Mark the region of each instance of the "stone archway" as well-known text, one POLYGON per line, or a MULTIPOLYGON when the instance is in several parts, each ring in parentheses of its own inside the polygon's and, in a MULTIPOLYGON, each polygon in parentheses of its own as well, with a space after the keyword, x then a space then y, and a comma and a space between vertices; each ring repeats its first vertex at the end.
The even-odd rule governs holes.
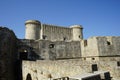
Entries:
POLYGON ((32 80, 31 74, 29 73, 28 72, 26 79, 27 80, 32 80))

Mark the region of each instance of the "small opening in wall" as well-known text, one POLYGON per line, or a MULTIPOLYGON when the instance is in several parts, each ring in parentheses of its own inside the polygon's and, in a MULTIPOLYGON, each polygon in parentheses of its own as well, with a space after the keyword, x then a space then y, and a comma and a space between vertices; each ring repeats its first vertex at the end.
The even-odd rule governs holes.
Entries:
POLYGON ((105 80, 111 80, 112 77, 110 76, 110 72, 106 72, 105 74, 104 72, 105 80))
POLYGON ((120 67, 120 61, 117 61, 117 66, 120 67))
POLYGON ((54 48, 55 44, 51 44, 50 43, 49 48, 54 48))
POLYGON ((95 60, 95 58, 92 58, 92 60, 95 60))
POLYGON ((64 42, 66 39, 66 37, 63 37, 64 42))
POLYGON ((107 40, 107 45, 111 45, 112 44, 108 41, 107 40))
POLYGON ((84 40, 84 47, 87 46, 87 40, 84 40))
POLYGON ((81 38, 80 34, 78 37, 81 38))
POLYGON ((92 72, 97 71, 98 71, 98 69, 97 64, 92 64, 92 72))
POLYGON ((48 37, 45 35, 42 36, 44 40, 45 39, 48 37))

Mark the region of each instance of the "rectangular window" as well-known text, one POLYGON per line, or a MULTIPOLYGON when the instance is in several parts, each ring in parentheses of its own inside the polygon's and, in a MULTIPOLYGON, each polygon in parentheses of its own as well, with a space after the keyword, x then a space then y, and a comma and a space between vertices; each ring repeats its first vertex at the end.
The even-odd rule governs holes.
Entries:
POLYGON ((97 71, 98 71, 97 64, 92 64, 92 72, 97 71))
POLYGON ((111 77, 109 72, 105 72, 107 73, 104 73, 105 79, 106 80, 111 80, 111 77))
POLYGON ((87 46, 87 40, 84 40, 84 47, 87 46))
POLYGON ((120 61, 117 61, 117 66, 120 67, 120 61))

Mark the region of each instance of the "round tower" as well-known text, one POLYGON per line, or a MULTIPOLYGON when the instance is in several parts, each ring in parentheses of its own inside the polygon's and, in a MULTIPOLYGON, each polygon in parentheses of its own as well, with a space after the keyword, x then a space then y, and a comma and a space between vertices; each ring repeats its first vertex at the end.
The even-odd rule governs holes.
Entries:
POLYGON ((73 36, 73 40, 78 41, 82 39, 83 39, 83 27, 80 25, 74 25, 72 26, 71 26, 73 33, 72 32, 73 36))
POLYGON ((28 20, 25 22, 26 30, 25 35, 25 39, 31 39, 35 40, 39 39, 40 34, 40 30, 41 24, 38 20, 28 20))

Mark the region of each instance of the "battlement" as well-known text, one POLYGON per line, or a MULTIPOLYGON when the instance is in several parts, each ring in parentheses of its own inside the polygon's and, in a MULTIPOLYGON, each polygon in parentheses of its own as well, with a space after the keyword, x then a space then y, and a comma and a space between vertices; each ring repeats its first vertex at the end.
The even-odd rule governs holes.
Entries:
POLYGON ((73 25, 69 27, 73 28, 79 28, 83 29, 82 25, 73 25))
POLYGON ((30 24, 40 24, 40 21, 36 20, 27 20, 25 23, 25 25, 30 24))

